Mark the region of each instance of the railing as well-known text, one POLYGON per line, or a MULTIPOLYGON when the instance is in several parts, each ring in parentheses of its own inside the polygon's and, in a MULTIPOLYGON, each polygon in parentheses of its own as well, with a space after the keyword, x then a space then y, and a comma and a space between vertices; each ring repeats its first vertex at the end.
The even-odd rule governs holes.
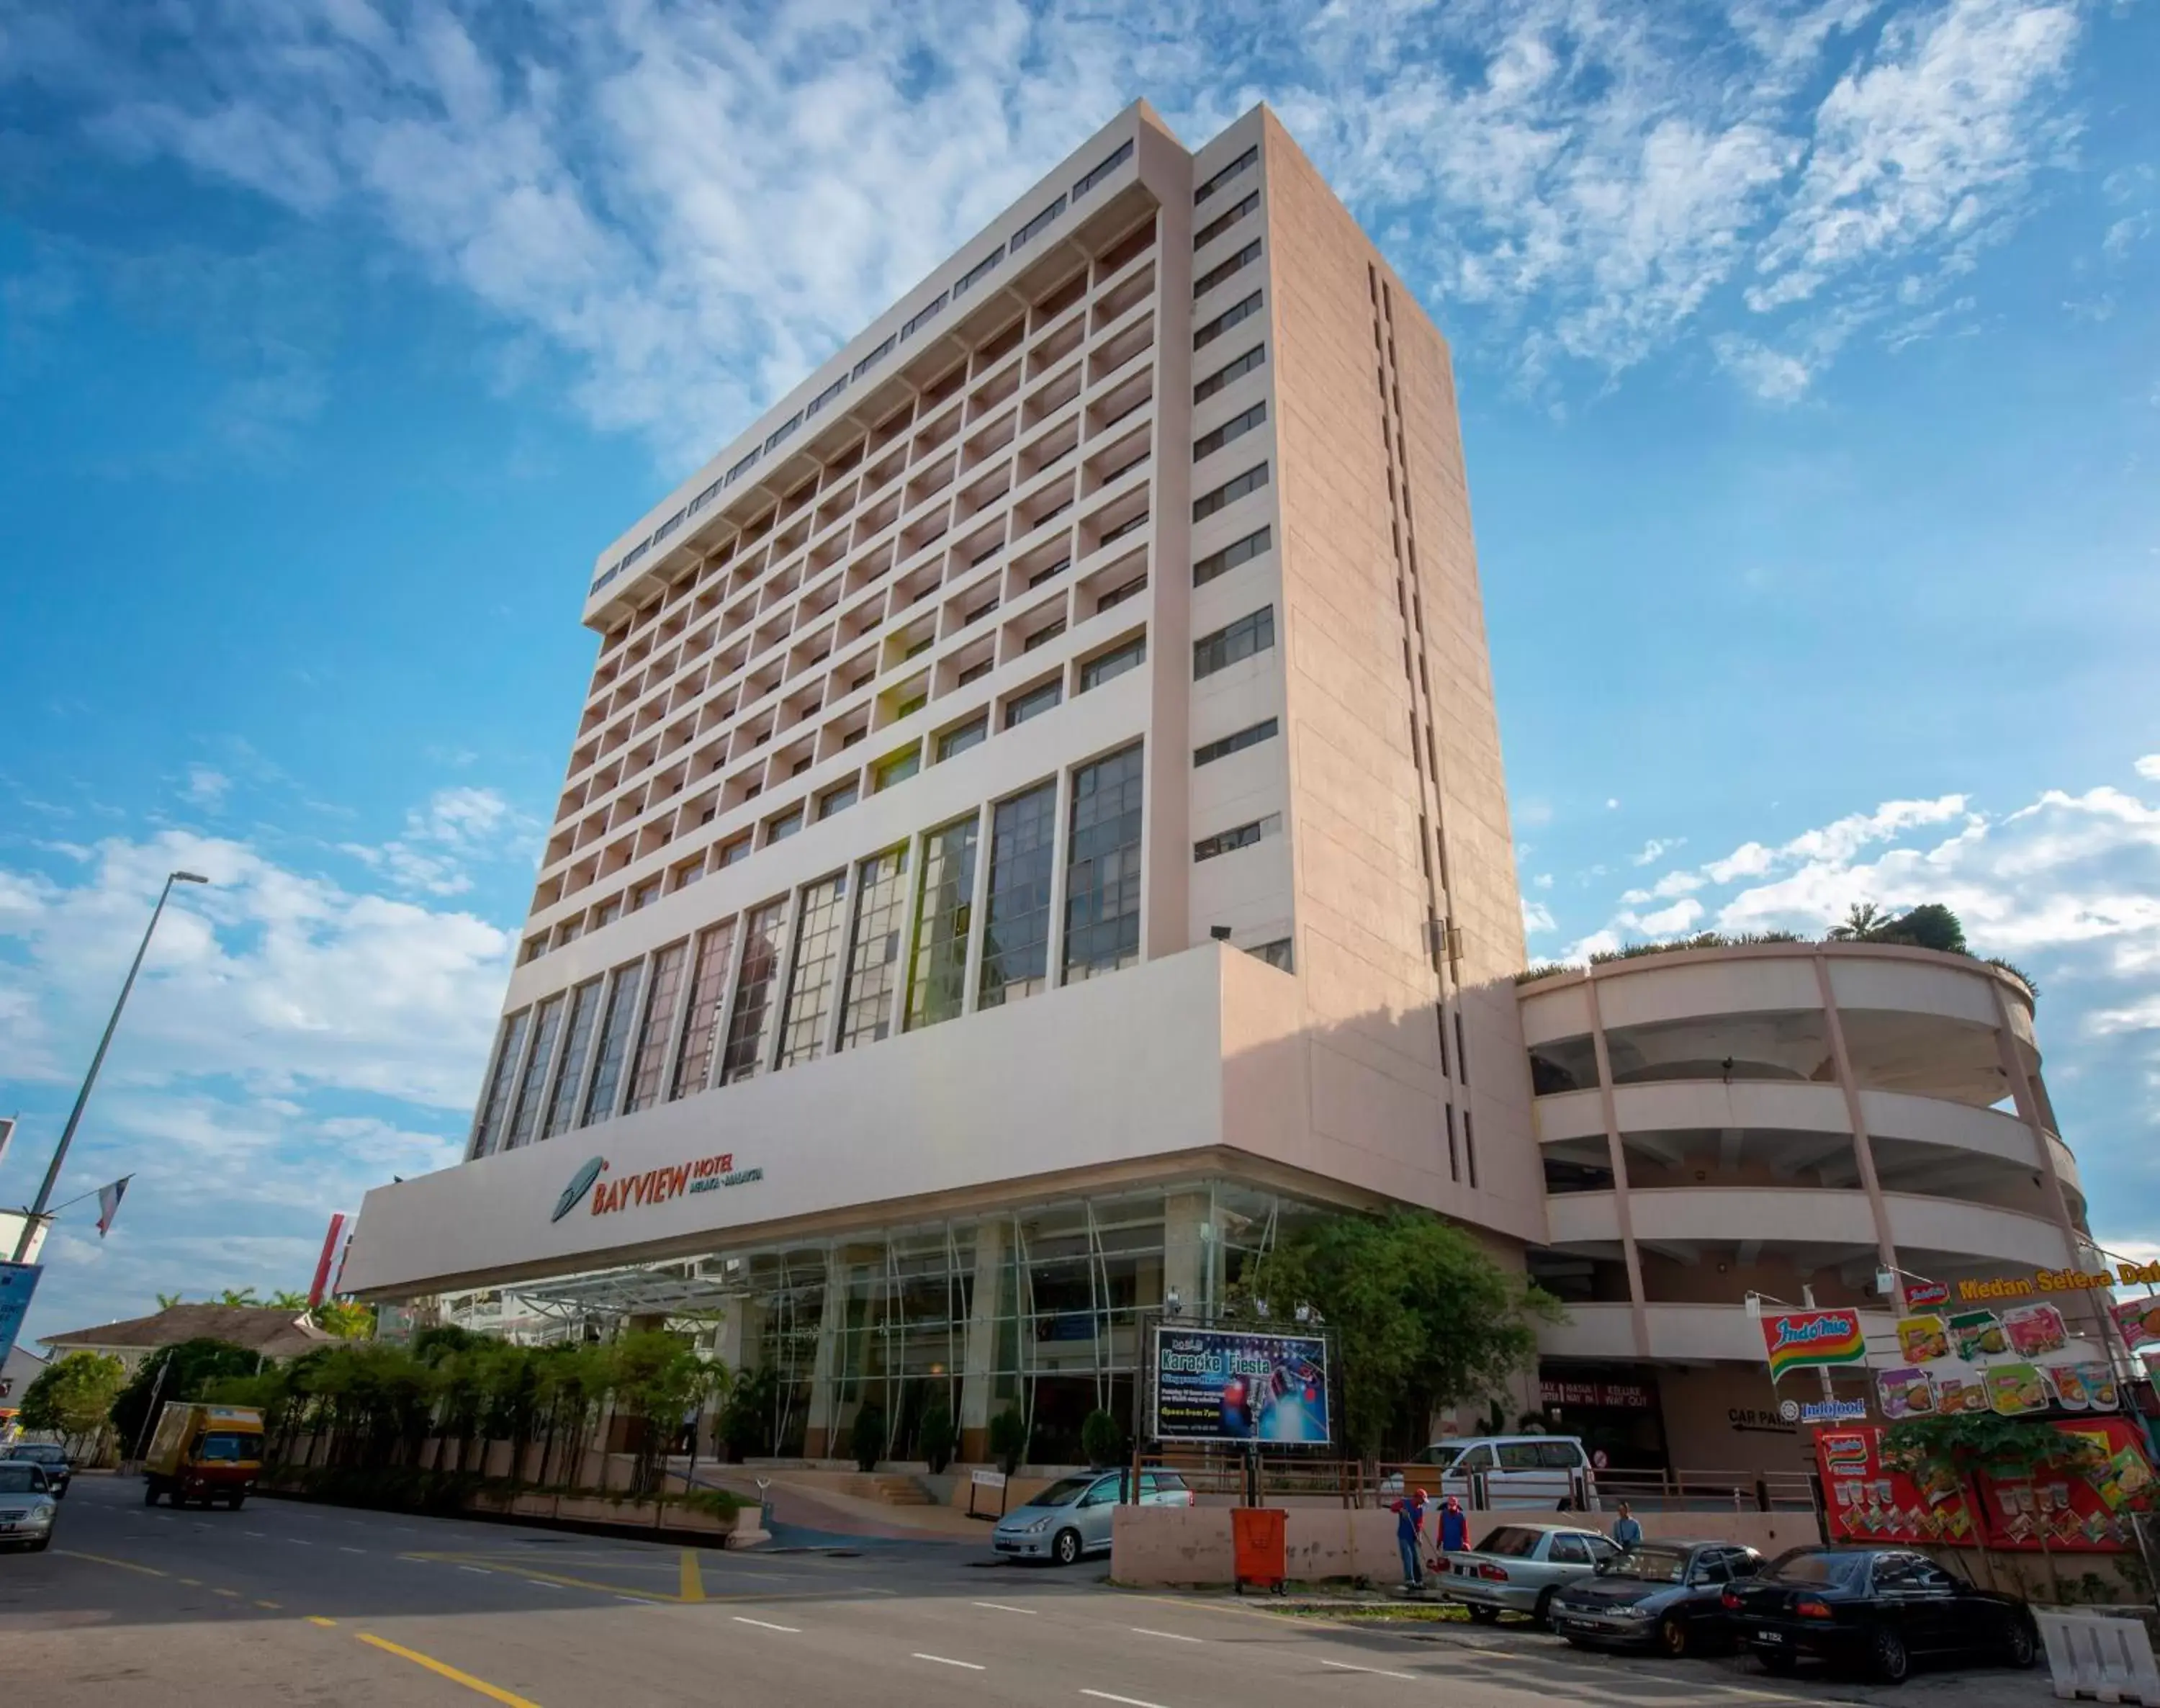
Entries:
MULTIPOLYGON (((1522 1510, 1530 1503, 1555 1510, 1612 1510, 1623 1500, 1641 1512, 1815 1512, 1820 1506, 1812 1473, 1800 1471, 1607 1470, 1577 1473, 1550 1468, 1527 1473, 1539 1480, 1527 1487, 1503 1473, 1474 1473, 1449 1487, 1471 1511, 1522 1510)), ((1142 1456, 1143 1467, 1172 1471, 1202 1497, 1323 1499, 1349 1507, 1386 1506, 1408 1487, 1421 1487, 1436 1498, 1442 1491, 1442 1468, 1426 1462, 1358 1461, 1262 1454, 1253 1462, 1236 1452, 1171 1452, 1142 1456)))

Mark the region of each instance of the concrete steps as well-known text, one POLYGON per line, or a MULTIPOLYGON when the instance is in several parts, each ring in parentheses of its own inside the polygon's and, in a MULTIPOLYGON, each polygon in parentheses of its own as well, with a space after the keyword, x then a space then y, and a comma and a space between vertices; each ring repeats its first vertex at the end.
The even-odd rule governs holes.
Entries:
POLYGON ((842 1485, 843 1492, 855 1498, 878 1501, 885 1505, 900 1507, 927 1507, 936 1503, 915 1477, 899 1474, 870 1474, 849 1477, 842 1485))

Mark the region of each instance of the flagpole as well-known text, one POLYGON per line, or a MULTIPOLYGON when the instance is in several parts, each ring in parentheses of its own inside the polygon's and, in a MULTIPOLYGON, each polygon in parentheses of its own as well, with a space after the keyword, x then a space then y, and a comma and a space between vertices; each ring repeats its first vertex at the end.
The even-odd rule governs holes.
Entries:
POLYGON ((195 873, 176 870, 169 873, 153 913, 34 1201, 28 1209, 13 1260, 18 1264, 25 1262, 37 1228, 46 1214, 48 1204, 99 1072, 174 882, 207 884, 208 879, 195 873))

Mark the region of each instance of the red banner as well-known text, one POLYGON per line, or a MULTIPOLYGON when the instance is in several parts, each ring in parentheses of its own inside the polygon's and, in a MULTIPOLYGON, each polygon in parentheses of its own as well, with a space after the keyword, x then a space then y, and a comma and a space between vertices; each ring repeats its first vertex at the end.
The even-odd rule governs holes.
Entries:
POLYGON ((2053 1427, 2089 1441, 2092 1450, 2090 1464, 2040 1472, 2030 1479, 1976 1478, 1982 1512, 1971 1512, 1971 1493, 1946 1477, 1924 1486, 1910 1476, 1882 1463, 1882 1430, 1873 1427, 1817 1431, 1816 1449, 1832 1542, 1980 1544, 1996 1550, 2041 1550, 2043 1528, 2049 1549, 2069 1551, 2114 1551, 2134 1545, 2129 1513, 2147 1509, 2156 1492, 2155 1474, 2137 1428, 2119 1417, 2096 1417, 2090 1420, 2058 1420, 2053 1427))

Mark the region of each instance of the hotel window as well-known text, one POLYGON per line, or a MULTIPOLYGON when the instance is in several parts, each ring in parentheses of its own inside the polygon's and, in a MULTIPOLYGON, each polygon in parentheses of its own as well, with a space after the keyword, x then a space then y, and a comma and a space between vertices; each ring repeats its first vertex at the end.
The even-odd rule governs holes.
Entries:
POLYGON ((1200 680, 1233 664, 1273 647, 1275 641, 1272 605, 1264 607, 1193 642, 1194 680, 1200 680))
POLYGON ((780 938, 785 916, 786 901, 776 900, 746 916, 742 963, 737 982, 719 1080, 723 1086, 755 1076, 763 1064, 773 1010, 771 989, 777 974, 780 938))
POLYGON ((937 757, 940 762, 953 758, 984 741, 988 734, 988 717, 987 714, 941 734, 937 739, 937 757))
POLYGON ((1098 656, 1082 665, 1078 692, 1085 693, 1135 667, 1145 662, 1147 652, 1145 635, 1136 636, 1110 652, 1098 656))
POLYGON ((1197 864, 1238 849, 1254 845, 1264 838, 1279 833, 1280 827, 1280 814, 1270 814, 1264 818, 1225 830, 1196 841, 1192 855, 1197 864))
POLYGON ((1134 153, 1134 142, 1128 138, 1108 157, 1075 183, 1072 193, 1072 200, 1076 202, 1111 173, 1124 164, 1134 153))
POLYGON ((626 1114, 651 1106, 660 1100, 663 1077, 675 1031, 674 1022, 688 943, 678 942, 660 950, 652 959, 648 999, 635 1055, 631 1083, 624 1108, 626 1114))
POLYGON ((1236 380, 1262 366, 1265 360, 1265 345, 1257 345, 1228 364, 1198 382, 1195 388, 1193 400, 1196 406, 1218 392, 1236 380))
POLYGON ((1257 164, 1259 150, 1255 145, 1249 148, 1200 185, 1194 192, 1195 205, 1209 198, 1216 190, 1257 164))
POLYGON ((1256 210, 1259 202, 1258 191, 1248 194, 1196 233, 1192 245, 1196 252, 1256 210))
POLYGON ((1202 520, 1243 497, 1265 486, 1269 480, 1268 465, 1263 462, 1194 501, 1192 514, 1195 522, 1202 520))
POLYGON ((800 831, 803 823, 803 809, 799 806, 767 822, 766 839, 768 845, 786 839, 800 831))
POLYGON ((1201 586, 1267 551, 1271 544, 1271 529, 1264 527, 1223 548, 1195 561, 1193 567, 1193 585, 1201 586))
POLYGON ((1256 291, 1195 330, 1194 346, 1197 352, 1238 324, 1259 312, 1262 304, 1263 293, 1256 291))
POLYGON ((1245 952, 1270 965, 1287 972, 1292 970, 1292 939, 1285 937, 1249 947, 1245 952))
POLYGON ((580 1125, 589 1125, 610 1119, 615 1114, 626 1059, 643 984, 644 964, 641 962, 629 963, 616 970, 612 980, 605 1014, 601 1025, 591 1083, 585 1099, 580 1125))
POLYGON ((818 816, 822 822, 855 804, 859 797, 859 784, 851 781, 829 790, 818 798, 818 816))
POLYGON ((714 863, 714 870, 728 867, 748 857, 751 851, 751 839, 749 834, 745 833, 734 838, 720 846, 714 863))
POLYGON ((776 1067, 781 1068, 812 1061, 823 1053, 825 1031, 837 976, 845 919, 848 875, 844 871, 805 888, 798 921, 792 968, 781 1022, 781 1040, 776 1067))
POLYGON ((1098 614, 1145 590, 1149 578, 1144 572, 1134 579, 1101 595, 1097 600, 1096 610, 1098 614))
POLYGON ((1007 703, 1003 727, 1010 729, 1058 705, 1062 698, 1062 683, 1054 679, 1014 698, 1007 703))
POLYGON ((734 925, 732 921, 706 930, 698 939, 688 1002, 686 1007, 682 1042, 669 1093, 670 1101, 704 1090, 718 1040, 721 1001, 726 984, 734 942, 734 925))
POLYGON ((906 1000, 906 1029, 912 1030, 958 1016, 964 1008, 965 979, 979 829, 975 814, 927 834, 916 903, 916 941, 906 1000))
POLYGON ((979 987, 979 1006, 989 1007, 1039 993, 1045 988, 1051 900, 1051 884, 1054 851, 1057 785, 1046 782, 994 808, 983 958, 979 987))
POLYGON ((496 1062, 481 1107, 471 1155, 475 1157, 488 1155, 498 1147, 505 1129, 512 1089, 531 1020, 529 1008, 506 1019, 501 1025, 496 1062))
POLYGON ((1193 763, 1196 768, 1211 763, 1275 737, 1278 733, 1278 721, 1270 718, 1227 736, 1203 745, 1194 750, 1193 763))
POLYGON ((880 792, 916 775, 921 768, 921 750, 919 745, 887 759, 875 768, 873 774, 873 792, 880 792))
POLYGON ((1137 963, 1141 885, 1142 745, 1136 744, 1074 772, 1067 859, 1062 982, 1071 983, 1137 963))
POLYGON ((1254 239, 1223 262, 1207 271, 1194 280, 1193 296, 1196 300, 1259 257, 1262 248, 1260 241, 1254 239))
POLYGON ((1064 618, 1061 616, 1027 636, 1023 644, 1022 652, 1032 651, 1063 634, 1066 626, 1064 618))
POLYGON ((846 969, 839 1049, 845 1049, 884 1039, 893 1028, 893 998, 901 974, 901 939, 907 899, 907 847, 904 845, 862 861, 859 869, 857 907, 846 969))
POLYGON ((574 1124, 576 1107, 601 1005, 602 981, 595 979, 573 989, 560 1062, 556 1071, 543 1135, 551 1139, 569 1130, 574 1124))
POLYGON ((994 657, 986 657, 973 665, 961 671, 956 679, 956 686, 965 686, 989 674, 994 667, 994 657))
POLYGON ((1194 441, 1192 454, 1196 461, 1218 450, 1266 421, 1267 406, 1264 398, 1194 441))
POLYGON ((504 1149, 516 1149, 532 1142, 537 1134, 549 1069, 565 1006, 565 998, 561 994, 543 1001, 537 1008, 532 1043, 504 1149))

